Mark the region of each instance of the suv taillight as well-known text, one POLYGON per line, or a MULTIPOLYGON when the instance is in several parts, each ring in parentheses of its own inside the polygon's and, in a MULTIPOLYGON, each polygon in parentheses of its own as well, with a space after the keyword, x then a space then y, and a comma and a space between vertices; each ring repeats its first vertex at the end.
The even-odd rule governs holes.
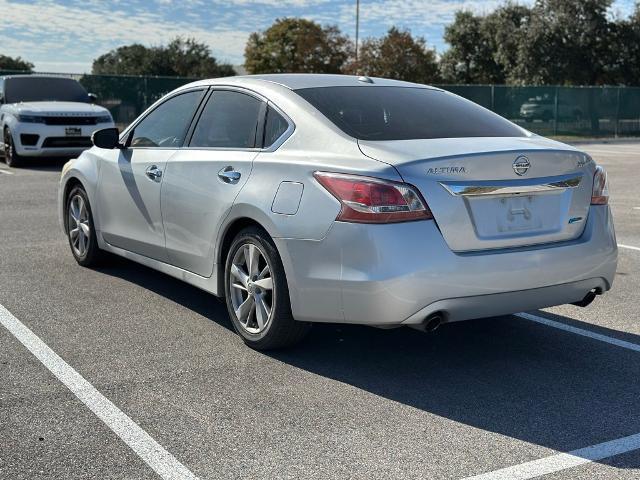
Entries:
POLYGON ((340 221, 362 223, 390 223, 417 220, 429 220, 434 218, 426 202, 415 188, 405 183, 389 181, 376 178, 356 175, 324 172, 315 172, 314 176, 318 182, 341 202, 342 208, 336 220, 340 221))
POLYGON ((593 183, 591 202, 592 205, 607 205, 609 198, 609 192, 607 176, 606 172, 603 167, 597 166, 594 176, 593 183))

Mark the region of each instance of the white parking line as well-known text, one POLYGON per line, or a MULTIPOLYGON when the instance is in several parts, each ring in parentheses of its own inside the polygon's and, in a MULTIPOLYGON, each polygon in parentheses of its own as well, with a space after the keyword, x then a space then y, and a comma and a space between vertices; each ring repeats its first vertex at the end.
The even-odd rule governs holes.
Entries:
POLYGON ((640 434, 633 435, 583 448, 566 453, 561 453, 521 464, 470 477, 465 480, 525 480, 575 467, 635 450, 640 449, 640 434))
MULTIPOLYGON (((640 449, 640 433, 598 444, 565 453, 560 453, 532 461, 469 477, 464 480, 525 480, 568 469, 621 454, 640 449)), ((640 345, 564 324, 539 316, 526 313, 519 313, 514 316, 579 335, 587 337, 640 353, 640 345)))
POLYGON ((640 345, 593 332, 591 331, 575 327, 539 316, 526 313, 519 313, 514 315, 516 316, 531 321, 546 325, 555 328, 579 335, 587 337, 607 343, 634 351, 640 352, 640 345))
POLYGON ((13 175, 13 172, 10 171, 6 169, 0 168, 0 173, 9 175, 13 175))
POLYGON ((193 480, 198 478, 167 451, 137 424, 98 391, 86 380, 50 348, 35 334, 8 311, 4 306, 0 305, 0 323, 18 340, 80 400, 162 478, 176 480, 188 479, 193 480))
POLYGON ((622 244, 618 244, 618 247, 629 249, 637 251, 640 251, 640 247, 631 246, 622 244))

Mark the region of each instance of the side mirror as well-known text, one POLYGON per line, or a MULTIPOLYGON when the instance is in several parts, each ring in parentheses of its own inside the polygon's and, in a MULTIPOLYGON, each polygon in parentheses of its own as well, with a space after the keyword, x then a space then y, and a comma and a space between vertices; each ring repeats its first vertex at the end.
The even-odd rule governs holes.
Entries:
POLYGON ((121 146, 119 142, 119 131, 116 127, 111 127, 95 131, 91 138, 94 145, 99 148, 106 149, 111 149, 120 148, 121 146))
POLYGON ((88 93, 88 96, 90 103, 96 103, 98 99, 98 96, 96 94, 92 93, 88 93))

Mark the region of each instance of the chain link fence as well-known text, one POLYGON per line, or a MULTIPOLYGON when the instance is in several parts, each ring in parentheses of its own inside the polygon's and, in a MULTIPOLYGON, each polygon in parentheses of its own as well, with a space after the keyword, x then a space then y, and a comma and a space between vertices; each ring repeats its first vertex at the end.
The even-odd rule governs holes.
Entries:
MULTIPOLYGON (((640 88, 624 87, 582 87, 536 86, 472 85, 438 85, 443 88, 475 102, 536 133, 548 136, 605 137, 640 136, 640 88)), ((197 80, 193 78, 75 74, 50 74, 70 77, 76 79, 91 93, 97 95, 98 103, 109 109, 118 125, 122 127, 130 123, 147 107, 165 94, 182 85, 197 80)), ((2 76, 12 72, 0 72, 2 76)))
POLYGON ((546 136, 616 137, 623 136, 640 136, 640 87, 578 87, 544 86, 464 85, 441 85, 442 88, 469 99, 534 132, 546 136))

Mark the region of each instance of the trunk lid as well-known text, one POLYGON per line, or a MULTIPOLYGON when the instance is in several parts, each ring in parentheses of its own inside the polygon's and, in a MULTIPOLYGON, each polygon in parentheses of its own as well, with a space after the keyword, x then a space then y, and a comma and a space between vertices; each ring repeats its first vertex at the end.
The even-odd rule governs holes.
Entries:
POLYGON ((514 138, 501 137, 386 141, 359 141, 360 150, 371 158, 393 165, 405 181, 417 187, 425 198, 448 245, 454 251, 461 252, 518 247, 570 240, 579 237, 583 232, 589 209, 595 165, 588 156, 572 147, 540 137, 514 138))

